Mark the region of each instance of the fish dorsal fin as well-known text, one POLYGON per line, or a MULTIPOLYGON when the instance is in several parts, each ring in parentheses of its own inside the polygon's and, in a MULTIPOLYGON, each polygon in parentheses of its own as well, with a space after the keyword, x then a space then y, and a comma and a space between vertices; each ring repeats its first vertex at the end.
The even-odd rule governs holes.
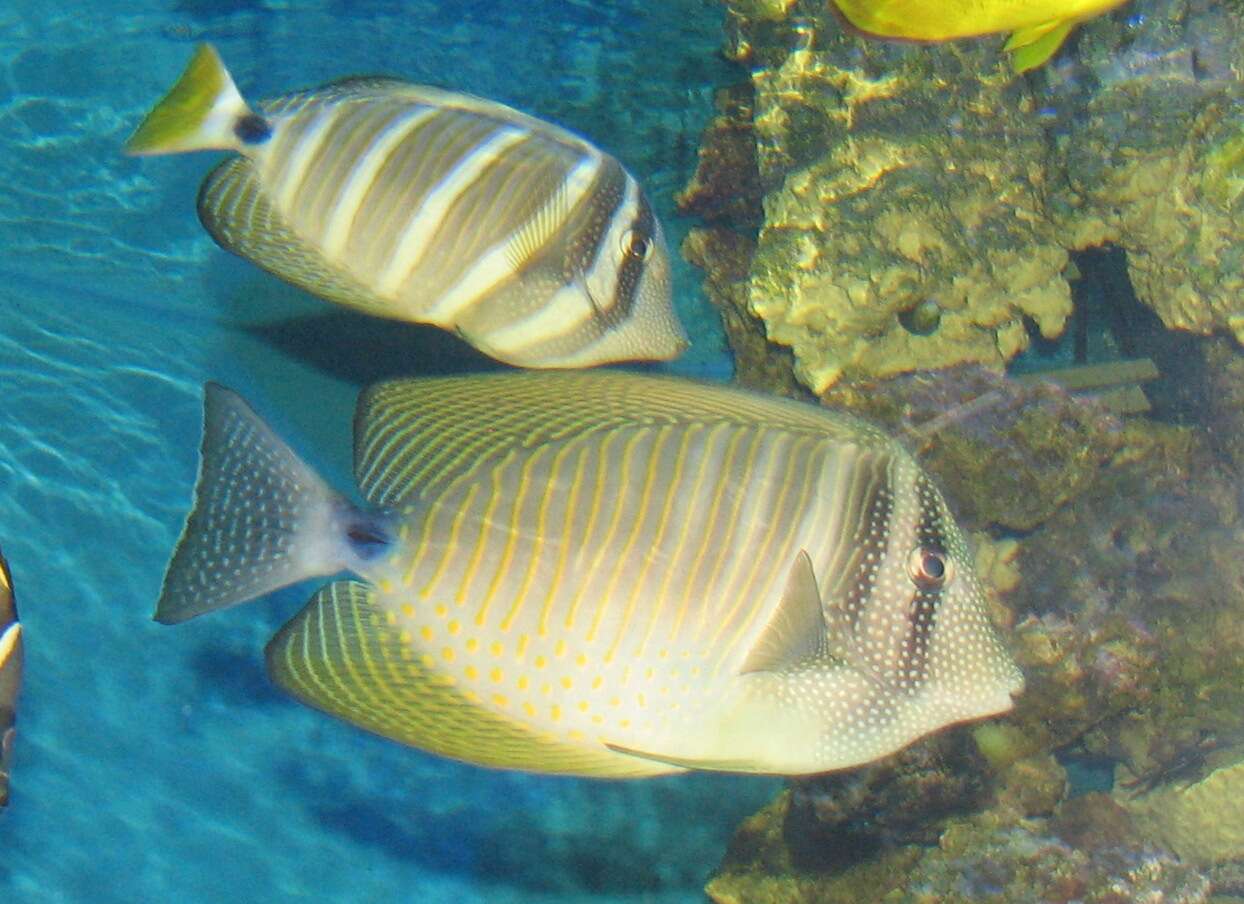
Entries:
POLYGON ((636 375, 619 370, 554 373, 507 372, 456 377, 393 381, 370 388, 360 396, 355 419, 355 476, 363 495, 375 505, 392 506, 418 494, 432 494, 455 479, 483 468, 515 451, 530 449, 594 431, 630 430, 663 425, 726 422, 799 432, 820 437, 889 446, 892 441, 862 421, 801 403, 693 381, 636 375))
POLYGON ((379 316, 392 316, 392 303, 381 298, 358 281, 347 271, 328 262, 321 251, 298 235, 275 207, 255 176, 254 165, 244 157, 235 157, 222 162, 204 180, 198 196, 198 213, 203 225, 222 248, 245 258, 278 277, 320 297, 379 316))
POLYGON ((1012 54, 1011 59, 1013 70, 1020 74, 1042 65, 1054 55, 1064 42, 1077 22, 1070 20, 1057 20, 1018 30, 1011 35, 1005 45, 1004 50, 1012 54))
POLYGON ((443 756, 494 767, 597 777, 634 777, 672 772, 672 767, 581 744, 572 744, 532 729, 469 700, 453 686, 453 677, 426 667, 408 637, 375 601, 370 587, 357 581, 343 581, 330 584, 314 595, 306 607, 280 630, 266 648, 268 670, 274 682, 303 702, 380 735, 443 756))
POLYGON ((750 650, 741 670, 741 674, 763 671, 785 671, 816 658, 826 650, 826 622, 811 560, 806 551, 801 549, 791 567, 782 599, 759 637, 750 650))

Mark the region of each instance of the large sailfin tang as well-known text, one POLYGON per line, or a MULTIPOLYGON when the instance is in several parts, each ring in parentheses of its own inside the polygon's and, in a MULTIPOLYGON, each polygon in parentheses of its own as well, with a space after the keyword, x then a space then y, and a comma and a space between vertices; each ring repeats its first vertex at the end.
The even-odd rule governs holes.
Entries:
POLYGON ((358 582, 344 581, 325 586, 270 642, 265 655, 273 681, 303 702, 378 734, 444 756, 493 767, 596 777, 637 777, 677 771, 679 767, 640 759, 598 748, 563 743, 489 711, 455 688, 452 676, 434 671, 413 646, 413 638, 396 625, 396 620, 373 601, 371 588, 358 582))
POLYGON ((125 152, 132 155, 158 155, 212 149, 245 151, 249 145, 265 141, 270 131, 265 121, 251 111, 241 96, 217 52, 210 44, 201 44, 180 78, 169 92, 149 113, 125 145, 125 152))
POLYGON ((346 564, 334 539, 343 535, 342 520, 355 512, 352 505, 323 482, 234 392, 210 382, 205 388, 203 441, 193 506, 166 572, 154 619, 163 623, 177 623, 204 613, 241 603, 303 579, 335 573, 346 564))
POLYGON ((15 738, 16 702, 22 681, 23 663, 22 629, 19 622, 13 594, 11 576, 4 558, 0 554, 0 807, 7 805, 9 798, 9 777, 11 772, 12 752, 15 738))

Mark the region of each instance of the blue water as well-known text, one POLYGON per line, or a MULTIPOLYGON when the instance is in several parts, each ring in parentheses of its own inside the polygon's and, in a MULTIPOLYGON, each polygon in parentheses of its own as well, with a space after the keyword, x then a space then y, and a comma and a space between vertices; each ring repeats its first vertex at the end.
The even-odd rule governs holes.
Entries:
MULTIPOLYGON (((671 195, 690 174, 699 130, 710 113, 722 8, 696 0, 581 2, 149 0, 137 3, 10 0, 0 6, 0 439, 0 544, 11 562, 28 644, 12 805, 0 818, 0 902, 429 901, 695 901, 734 824, 773 793, 774 782, 701 775, 629 784, 503 774, 441 760, 361 733, 291 702, 268 686, 261 649, 275 628, 301 606, 308 589, 295 587, 260 603, 167 629, 149 620, 164 566, 188 502, 196 465, 202 382, 215 379, 240 389, 312 460, 346 488, 351 404, 359 386, 382 375, 480 365, 442 333, 378 323, 331 309, 216 249, 196 222, 193 197, 212 155, 134 161, 119 155, 121 141, 180 70, 198 39, 216 42, 246 93, 258 97, 348 74, 384 72, 493 97, 571 126, 621 157, 645 184, 677 243, 687 227, 673 215, 671 195)), ((729 375, 722 337, 689 267, 677 265, 678 307, 697 340, 682 366, 695 374, 729 375)))

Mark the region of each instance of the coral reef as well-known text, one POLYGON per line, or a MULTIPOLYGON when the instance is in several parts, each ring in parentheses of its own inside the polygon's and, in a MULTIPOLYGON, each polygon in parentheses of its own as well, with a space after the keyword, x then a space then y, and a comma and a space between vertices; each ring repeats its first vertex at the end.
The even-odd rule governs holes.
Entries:
POLYGON ((1087 403, 1049 382, 1022 382, 1005 378, 981 366, 965 366, 934 373, 906 374, 883 382, 859 381, 832 386, 821 398, 829 406, 854 410, 910 439, 922 454, 924 464, 939 479, 961 515, 970 523, 1016 531, 1031 531, 1099 478, 1101 467, 1122 451, 1128 442, 1123 423, 1096 404, 1087 403))
MULTIPOLYGON (((1224 451, 1242 442, 1238 422, 1224 422, 1217 437, 1197 428, 1115 418, 1055 387, 1005 382, 977 368, 961 368, 934 376, 908 376, 876 384, 834 387, 828 398, 862 408, 924 448, 924 461, 944 479, 973 458, 993 461, 1002 478, 972 472, 986 487, 966 504, 996 622, 1013 624, 1009 635, 1028 684, 1014 711, 1002 719, 936 736, 869 770, 803 782, 743 827, 709 893, 716 901, 1053 901, 1208 900, 1210 887, 1234 887, 1228 864, 1244 858, 1244 826, 1236 812, 1244 778, 1244 568, 1237 553, 1244 531, 1239 472, 1224 451), (1081 474, 1074 485, 1044 506, 1024 533, 998 532, 999 523, 1028 511, 1023 505, 1061 487, 1062 472, 1081 474), (1007 424, 1033 410, 1041 415, 1027 431, 1007 424), (1070 794, 1094 783, 1112 794, 1070 794), (1031 469, 1034 474, 1012 484, 1010 475, 1031 469), (1065 447, 1048 438, 1067 433, 1065 447)), ((1226 366, 1207 368, 1209 381, 1235 399, 1242 374, 1226 366)))
POLYGON ((1189 783, 1169 782, 1147 794, 1123 798, 1123 805, 1132 815, 1137 825, 1145 834, 1189 862, 1204 863, 1244 860, 1244 817, 1239 803, 1244 795, 1244 748, 1238 747, 1225 752, 1224 762, 1200 780, 1189 783))
MULTIPOLYGON (((679 201, 684 211, 702 216, 712 231, 732 230, 755 242, 749 259, 738 248, 720 258, 692 241, 688 257, 709 271, 709 291, 720 307, 735 312, 727 327, 736 349, 764 338, 792 349, 794 375, 817 395, 836 384, 967 362, 1001 367, 1029 345, 1032 336, 1057 337, 1073 310, 1066 272, 1069 252, 1112 242, 1125 249, 1135 291, 1169 326, 1205 333, 1225 328, 1244 341, 1244 248, 1244 116, 1241 111, 1244 34, 1231 7, 1194 0, 1142 0, 1124 15, 1089 22, 1061 62, 1024 78, 1011 74, 992 39, 916 48, 846 35, 823 2, 728 0, 726 52, 752 67, 749 81, 722 96, 719 118, 705 134, 697 176, 679 201), (750 223, 761 204, 764 218, 758 230, 750 223), (712 275, 719 265, 733 274, 728 280, 712 275)), ((758 380, 742 362, 741 378, 758 380)))
POLYGON ((738 831, 732 847, 733 860, 707 884, 706 893, 715 904, 809 904, 816 902, 883 902, 887 904, 1010 904, 1014 902, 1084 902, 1088 904, 1128 904, 1136 901, 1197 903, 1209 901, 1214 885, 1206 875, 1169 854, 1143 848, 1124 814, 1104 796, 1097 795, 1088 808, 1069 801, 1050 819, 999 819, 990 815, 952 821, 940 835, 937 846, 889 848, 876 859, 839 872, 818 872, 790 861, 781 839, 794 799, 786 795, 747 821, 738 831))

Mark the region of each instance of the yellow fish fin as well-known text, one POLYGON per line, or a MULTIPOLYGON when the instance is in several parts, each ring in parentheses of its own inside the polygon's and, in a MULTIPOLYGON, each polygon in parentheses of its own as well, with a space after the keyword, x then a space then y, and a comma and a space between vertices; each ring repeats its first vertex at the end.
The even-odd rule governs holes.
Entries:
POLYGON ((328 262, 321 252, 298 235, 275 207, 255 176, 253 164, 244 157, 235 157, 222 162, 204 180, 197 198, 200 221, 221 247, 246 258, 284 280, 330 301, 380 316, 391 314, 392 305, 367 288, 347 271, 328 262))
POLYGON ((156 104, 123 147, 129 155, 154 155, 213 149, 243 150, 246 144, 237 131, 238 124, 244 117, 252 117, 261 135, 266 124, 253 113, 242 98, 216 50, 209 44, 201 44, 173 88, 156 104))
POLYGON ((554 381, 542 375, 512 371, 471 376, 391 381, 373 386, 360 395, 355 417, 354 473, 361 492, 375 506, 393 506, 418 493, 432 494, 450 482, 519 450, 526 454, 538 446, 593 432, 677 424, 726 422, 783 429, 857 442, 872 436, 888 448, 889 440, 864 423, 795 402, 775 404, 770 397, 752 397, 707 384, 642 376, 614 370, 567 372, 554 381))
POLYGON ((811 561, 806 551, 801 549, 792 566, 783 598, 758 639, 753 645, 740 671, 743 674, 760 671, 778 671, 797 666, 823 653, 826 647, 826 623, 811 561))
POLYGON ((634 777, 667 773, 670 767, 624 757, 605 748, 570 743, 538 732, 468 700, 454 685, 452 677, 426 666, 408 637, 387 618, 368 585, 352 581, 333 582, 315 594, 306 607, 280 630, 265 650, 269 673, 275 683, 305 703, 385 737, 444 756, 493 767, 597 777, 634 777))
POLYGON ((1010 36, 1003 50, 1012 54, 1012 66, 1017 73, 1022 73, 1038 67, 1048 61, 1061 46, 1078 22, 1074 20, 1056 20, 1016 31, 1010 36))

